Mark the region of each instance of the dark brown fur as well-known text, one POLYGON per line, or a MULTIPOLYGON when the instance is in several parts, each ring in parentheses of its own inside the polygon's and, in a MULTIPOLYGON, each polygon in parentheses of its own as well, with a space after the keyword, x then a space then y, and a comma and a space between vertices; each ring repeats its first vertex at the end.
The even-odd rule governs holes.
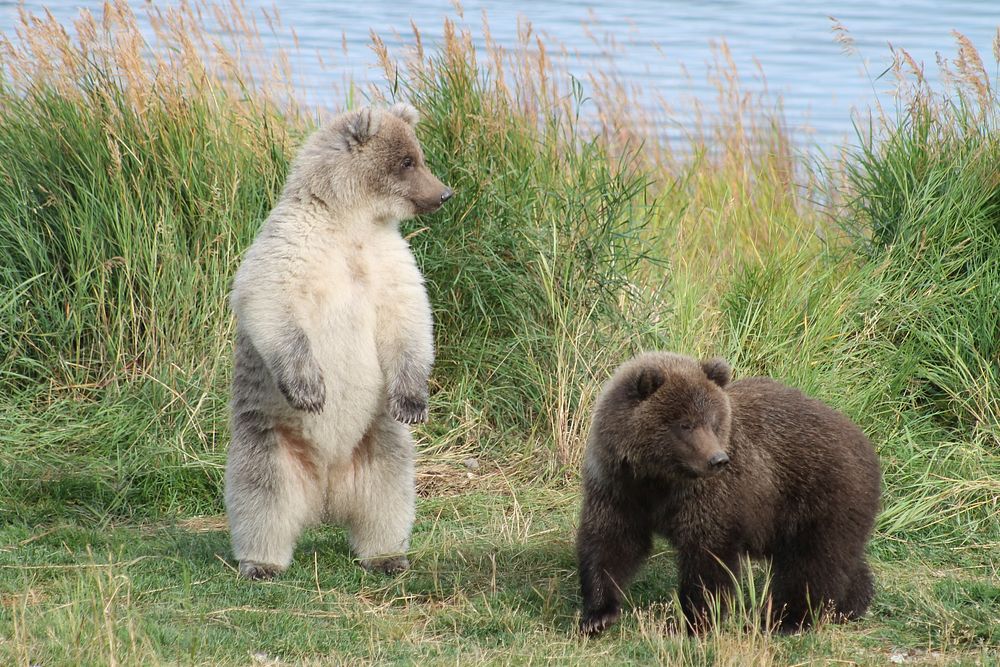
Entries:
POLYGON ((837 620, 862 616, 873 597, 873 580, 863 553, 879 507, 880 477, 878 459, 867 437, 845 415, 769 378, 751 378, 729 383, 729 365, 720 359, 704 362, 669 353, 648 353, 623 365, 604 388, 597 404, 583 473, 584 501, 577 545, 583 601, 581 632, 595 635, 618 619, 624 590, 648 554, 654 533, 668 537, 678 554, 679 595, 690 630, 701 630, 707 625, 708 595, 724 598, 732 589, 732 575, 739 572, 741 556, 771 559, 773 568, 771 623, 782 632, 808 626, 817 613, 832 612, 837 620))

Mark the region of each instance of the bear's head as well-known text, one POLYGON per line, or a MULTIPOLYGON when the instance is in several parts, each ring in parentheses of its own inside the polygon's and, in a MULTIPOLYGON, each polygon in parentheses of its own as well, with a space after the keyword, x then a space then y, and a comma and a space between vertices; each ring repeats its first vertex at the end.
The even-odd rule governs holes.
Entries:
POLYGON ((601 393, 595 413, 593 437, 605 456, 628 463, 636 475, 647 477, 707 477, 721 472, 729 462, 727 450, 731 424, 730 400, 724 389, 731 377, 731 366, 721 357, 703 361, 672 353, 646 353, 627 362, 619 368, 601 393))
POLYGON ((312 134, 304 144, 292 166, 286 190, 299 195, 315 197, 340 214, 355 212, 373 213, 375 217, 386 222, 396 222, 420 214, 434 212, 454 193, 431 173, 425 162, 423 152, 414 131, 418 118, 418 112, 408 104, 396 104, 387 108, 365 107, 341 114, 312 134))

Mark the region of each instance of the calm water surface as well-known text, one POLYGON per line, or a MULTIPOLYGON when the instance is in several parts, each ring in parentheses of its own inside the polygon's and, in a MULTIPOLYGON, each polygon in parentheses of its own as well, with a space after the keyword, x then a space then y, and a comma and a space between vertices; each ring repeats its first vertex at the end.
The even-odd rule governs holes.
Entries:
MULTIPOLYGON (((369 30, 375 30, 398 55, 412 42, 411 19, 419 26, 426 44, 440 41, 444 16, 470 28, 482 45, 481 17, 485 10, 494 41, 508 47, 516 45, 519 22, 530 21, 535 31, 567 47, 566 69, 583 80, 589 71, 610 66, 627 82, 639 88, 641 100, 652 105, 659 96, 681 105, 695 97, 710 105, 717 96, 705 73, 713 59, 712 44, 727 41, 748 91, 763 90, 757 62, 764 73, 771 100, 782 99, 787 121, 802 145, 829 148, 853 138, 852 110, 865 110, 880 96, 888 104, 893 77, 875 78, 892 63, 888 45, 901 46, 926 65, 927 78, 937 79, 936 54, 955 57, 953 29, 968 36, 981 52, 992 76, 997 77, 991 48, 1000 20, 1000 0, 925 0, 905 2, 886 0, 785 1, 745 0, 666 1, 629 0, 613 3, 580 3, 561 0, 536 0, 532 2, 495 2, 468 0, 462 3, 464 19, 449 0, 363 0, 359 2, 302 0, 278 3, 285 31, 268 37, 268 46, 291 47, 293 28, 301 46, 293 55, 297 89, 306 102, 339 108, 344 102, 344 80, 363 82, 381 80, 369 42, 369 30), (830 15, 848 27, 859 53, 850 57, 833 38, 830 15)), ((30 12, 46 7, 67 24, 83 6, 98 15, 102 2, 24 2, 30 12)), ((17 4, 0 0, 0 31, 9 32, 17 20, 17 4)), ((273 2, 246 2, 254 13, 275 7, 273 2)), ((141 17, 143 3, 133 3, 141 17)))

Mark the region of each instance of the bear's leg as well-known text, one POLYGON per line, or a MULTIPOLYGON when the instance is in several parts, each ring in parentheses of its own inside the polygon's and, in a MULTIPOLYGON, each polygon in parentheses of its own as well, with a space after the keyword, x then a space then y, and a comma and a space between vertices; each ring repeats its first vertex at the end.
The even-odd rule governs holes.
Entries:
POLYGON ((308 464, 310 452, 308 443, 285 430, 272 428, 269 419, 256 412, 245 412, 234 416, 233 437, 226 468, 225 499, 234 555, 238 560, 241 575, 251 579, 268 579, 286 569, 291 561, 295 544, 304 526, 314 518, 318 500, 318 487, 314 471, 308 464))
POLYGON ((839 545, 817 541, 805 545, 799 544, 787 549, 780 556, 775 554, 772 593, 772 627, 782 633, 788 633, 809 627, 837 601, 843 599, 850 586, 851 567, 845 567, 839 545))
POLYGON ((593 491, 588 497, 584 507, 577 539, 578 560, 583 606, 579 630, 586 635, 598 635, 619 618, 625 589, 649 553, 652 541, 646 517, 629 516, 614 509, 610 500, 600 498, 599 492, 593 491))
POLYGON ((695 548, 689 552, 685 549, 681 549, 679 568, 679 589, 678 593, 689 633, 702 633, 710 628, 713 620, 721 619, 727 611, 734 586, 735 579, 739 576, 741 565, 738 552, 695 548), (719 614, 713 615, 712 610, 718 604, 719 614))
POLYGON ((874 595, 874 582, 872 572, 863 555, 858 558, 856 567, 850 577, 846 591, 842 597, 835 600, 835 609, 839 616, 844 620, 860 618, 867 610, 874 595))
POLYGON ((415 513, 414 443, 409 430, 386 413, 378 415, 353 454, 353 495, 347 501, 350 505, 346 514, 352 549, 364 568, 391 574, 403 571, 410 566, 406 556, 415 513))
POLYGON ((432 313, 422 279, 414 268, 408 279, 395 280, 390 291, 379 299, 377 314, 376 345, 382 370, 387 383, 387 401, 389 414, 402 424, 424 423, 428 417, 428 381, 434 358, 432 313))

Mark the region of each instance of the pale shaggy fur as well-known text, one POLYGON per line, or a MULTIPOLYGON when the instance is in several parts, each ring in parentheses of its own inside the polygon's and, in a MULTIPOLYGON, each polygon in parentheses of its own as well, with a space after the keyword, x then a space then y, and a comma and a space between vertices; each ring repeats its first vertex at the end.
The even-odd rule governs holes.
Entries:
POLYGON ((387 571, 404 569, 414 514, 414 445, 406 424, 427 418, 427 382, 433 361, 432 315, 422 278, 409 247, 397 228, 400 220, 438 208, 452 193, 428 171, 412 127, 418 118, 412 106, 397 105, 388 109, 365 109, 341 115, 309 137, 292 166, 284 191, 236 273, 231 301, 237 322, 232 408, 232 442, 227 463, 225 496, 233 547, 242 575, 254 578, 270 577, 288 567, 302 528, 322 520, 348 527, 351 546, 363 565, 387 571))

